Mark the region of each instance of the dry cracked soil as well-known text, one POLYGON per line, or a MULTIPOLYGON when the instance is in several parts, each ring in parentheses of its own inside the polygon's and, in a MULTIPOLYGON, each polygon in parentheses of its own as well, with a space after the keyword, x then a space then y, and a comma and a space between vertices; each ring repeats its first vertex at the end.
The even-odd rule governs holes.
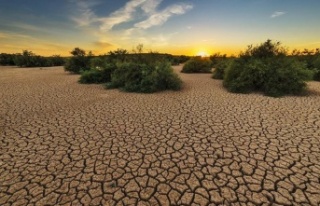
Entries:
MULTIPOLYGON (((100 85, 82 85, 77 83, 79 76, 65 73, 62 66, 48 69, 0 67, 0 205, 152 205, 311 205, 318 206, 320 202, 320 82, 310 82, 309 86, 312 91, 309 96, 272 98, 257 94, 231 94, 224 89, 221 81, 211 79, 209 74, 179 74, 185 83, 183 89, 178 92, 169 91, 152 94, 125 93, 117 90, 106 90, 100 85)), ((177 73, 182 67, 175 67, 177 73)))

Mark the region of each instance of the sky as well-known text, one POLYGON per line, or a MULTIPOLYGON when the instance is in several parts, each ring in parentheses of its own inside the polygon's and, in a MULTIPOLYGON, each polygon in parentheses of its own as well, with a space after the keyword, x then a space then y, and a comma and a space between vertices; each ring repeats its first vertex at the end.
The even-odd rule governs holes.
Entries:
POLYGON ((269 39, 280 42, 290 50, 295 49, 311 49, 320 48, 320 0, 0 0, 0 53, 20 53, 24 50, 28 50, 40 55, 48 56, 53 55, 69 56, 72 48, 79 47, 87 51, 91 51, 96 55, 104 54, 119 48, 132 52, 137 45, 142 44, 145 52, 151 51, 179 55, 196 55, 200 53, 211 54, 219 52, 224 54, 235 55, 246 49, 247 45, 256 45, 269 39))

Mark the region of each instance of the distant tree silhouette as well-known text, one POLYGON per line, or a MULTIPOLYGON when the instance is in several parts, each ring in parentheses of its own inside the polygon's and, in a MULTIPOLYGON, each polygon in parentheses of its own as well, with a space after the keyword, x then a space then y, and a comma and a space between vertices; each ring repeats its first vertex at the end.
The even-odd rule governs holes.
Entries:
POLYGON ((65 71, 67 71, 73 73, 80 73, 83 71, 89 70, 90 68, 90 57, 86 56, 86 52, 83 50, 77 47, 70 52, 73 56, 70 58, 68 60, 65 66, 65 71))

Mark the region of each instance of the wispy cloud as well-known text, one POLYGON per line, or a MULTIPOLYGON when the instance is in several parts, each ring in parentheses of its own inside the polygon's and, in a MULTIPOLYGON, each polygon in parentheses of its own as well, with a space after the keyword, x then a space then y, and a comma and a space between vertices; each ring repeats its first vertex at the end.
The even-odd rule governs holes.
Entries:
POLYGON ((101 30, 109 30, 113 28, 116 25, 132 20, 133 15, 136 11, 136 9, 144 3, 147 1, 145 0, 133 0, 128 2, 127 2, 124 7, 123 7, 118 10, 117 10, 107 17, 98 19, 102 24, 100 27, 101 30))
POLYGON ((16 53, 17 51, 21 51, 26 49, 31 50, 35 53, 49 56, 55 54, 59 51, 63 53, 64 55, 68 55, 67 51, 70 49, 70 45, 66 45, 62 43, 50 43, 53 41, 50 41, 43 39, 22 34, 13 32, 0 32, 0 42, 1 40, 1 35, 6 40, 1 44, 2 48, 5 51, 9 53, 16 53))
POLYGON ((94 45, 95 46, 104 48, 108 47, 112 47, 113 45, 107 42, 101 41, 97 41, 93 43, 94 45))
POLYGON ((99 17, 93 12, 92 8, 95 4, 89 3, 89 1, 81 0, 77 1, 78 9, 81 15, 76 17, 71 18, 76 22, 78 26, 88 26, 93 23, 98 23, 101 31, 108 31, 113 29, 117 25, 128 22, 138 20, 134 17, 139 16, 141 19, 141 14, 146 20, 134 24, 130 29, 145 29, 165 23, 171 17, 175 15, 180 15, 185 13, 194 7, 190 4, 183 3, 179 4, 173 4, 164 9, 159 11, 158 8, 163 0, 132 0, 128 2, 121 8, 104 17, 99 17), (143 13, 138 13, 138 9, 142 9, 143 13))
MULTIPOLYGON (((116 10, 105 15, 99 14, 95 12, 95 8, 99 2, 102 3, 102 0, 68 0, 77 5, 77 10, 71 18, 83 31, 95 37, 98 40, 91 43, 97 51, 102 49, 105 51, 115 48, 120 48, 124 45, 141 43, 146 45, 159 46, 167 45, 169 40, 173 36, 168 34, 164 35, 160 34, 149 36, 146 29, 164 24, 166 22, 171 18, 175 16, 182 15, 193 8, 193 5, 189 3, 185 3, 181 0, 175 0, 175 3, 168 4, 166 8, 161 4, 164 0, 131 0, 126 2, 123 6, 116 10), (121 27, 116 27, 117 25, 121 25, 121 27)), ((102 4, 99 5, 101 8, 102 4)))
POLYGON ((279 17, 284 15, 287 13, 283 11, 277 11, 275 12, 269 17, 274 18, 279 17))
POLYGON ((141 6, 143 7, 141 7, 144 12, 148 14, 151 14, 156 11, 156 8, 161 4, 162 0, 147 0, 149 1, 145 1, 145 3, 141 6))
POLYGON ((152 27, 152 26, 161 25, 167 21, 171 16, 176 15, 180 15, 185 13, 189 10, 193 8, 193 6, 188 4, 179 4, 181 5, 176 4, 168 7, 162 11, 157 12, 153 14, 146 20, 135 24, 134 26, 137 28, 146 29, 152 27))
POLYGON ((19 33, 9 32, 0 32, 0 38, 9 39, 14 39, 12 40, 16 39, 31 40, 39 40, 36 38, 32 37, 28 35, 24 35, 19 33))
POLYGON ((18 22, 12 21, 11 22, 7 22, 2 25, 4 25, 12 29, 13 28, 21 30, 26 32, 30 32, 43 33, 47 34, 53 31, 48 31, 48 29, 43 27, 33 25, 25 23, 18 22))
POLYGON ((89 1, 80 0, 75 2, 71 1, 72 3, 76 3, 78 10, 77 12, 81 14, 81 15, 76 16, 72 17, 72 20, 76 22, 78 26, 87 26, 96 21, 96 17, 95 13, 91 10, 91 6, 92 7, 98 4, 98 3, 93 1, 89 2, 89 1))

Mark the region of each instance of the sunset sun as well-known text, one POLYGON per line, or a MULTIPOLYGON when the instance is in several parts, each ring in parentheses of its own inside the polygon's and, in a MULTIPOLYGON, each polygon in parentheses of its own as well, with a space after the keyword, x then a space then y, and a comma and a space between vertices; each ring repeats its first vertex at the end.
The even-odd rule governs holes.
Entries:
POLYGON ((209 56, 207 52, 203 51, 201 51, 197 53, 197 56, 206 57, 208 57, 209 56))

